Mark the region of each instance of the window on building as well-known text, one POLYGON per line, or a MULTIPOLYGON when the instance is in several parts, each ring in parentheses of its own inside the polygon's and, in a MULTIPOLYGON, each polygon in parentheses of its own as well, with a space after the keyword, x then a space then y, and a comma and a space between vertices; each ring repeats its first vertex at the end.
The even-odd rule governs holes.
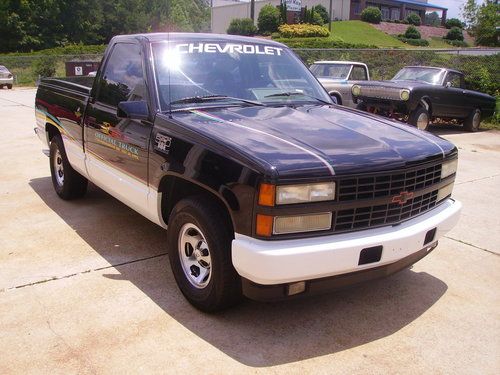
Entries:
POLYGON ((351 4, 354 14, 355 15, 360 15, 362 11, 361 6, 361 4, 359 0, 353 0, 351 4))
POLYGON ((391 20, 399 20, 400 18, 401 13, 400 12, 400 8, 391 8, 391 20))
POLYGON ((382 18, 383 20, 387 20, 390 19, 390 11, 389 7, 382 6, 381 9, 382 18))

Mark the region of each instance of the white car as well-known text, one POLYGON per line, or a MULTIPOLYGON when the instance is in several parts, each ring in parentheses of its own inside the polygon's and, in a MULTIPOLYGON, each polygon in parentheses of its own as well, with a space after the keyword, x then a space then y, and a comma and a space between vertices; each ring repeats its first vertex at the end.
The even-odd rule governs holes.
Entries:
POLYGON ((12 89, 14 79, 12 73, 4 66, 0 65, 0 88, 2 88, 6 85, 8 89, 12 89))
POLYGON ((358 62, 344 61, 315 61, 310 67, 311 72, 315 75, 331 96, 333 101, 338 104, 354 108, 357 107, 353 100, 351 90, 353 82, 370 80, 369 70, 366 64, 358 62))

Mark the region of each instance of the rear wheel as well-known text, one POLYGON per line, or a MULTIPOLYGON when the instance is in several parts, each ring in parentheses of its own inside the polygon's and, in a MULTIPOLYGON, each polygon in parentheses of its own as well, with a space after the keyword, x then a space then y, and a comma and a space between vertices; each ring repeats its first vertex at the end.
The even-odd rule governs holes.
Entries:
POLYGON ((232 235, 228 221, 221 207, 206 197, 185 198, 175 206, 170 217, 167 235, 168 254, 172 271, 178 286, 187 300, 198 309, 208 312, 217 311, 231 306, 239 302, 242 296, 240 278, 232 264, 231 255, 231 247, 232 235))
POLYGON ((12 89, 12 84, 8 84, 7 87, 8 89, 12 89))
POLYGON ((52 139, 50 145, 50 166, 53 185, 55 190, 59 197, 65 200, 70 200, 82 197, 86 192, 88 184, 88 180, 73 169, 70 164, 67 158, 62 139, 60 135, 55 135, 52 139))
POLYGON ((469 131, 470 132, 475 132, 479 129, 481 121, 481 111, 478 109, 474 109, 465 120, 463 125, 465 130, 469 131))
POLYGON ((408 123, 416 127, 421 130, 427 130, 430 122, 430 115, 427 109, 423 107, 420 106, 412 112, 409 116, 408 123))

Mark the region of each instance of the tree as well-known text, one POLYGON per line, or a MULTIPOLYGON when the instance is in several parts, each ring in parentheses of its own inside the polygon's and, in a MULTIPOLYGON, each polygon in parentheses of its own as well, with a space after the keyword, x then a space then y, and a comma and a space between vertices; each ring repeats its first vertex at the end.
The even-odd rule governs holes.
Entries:
POLYGON ((438 26, 441 24, 441 20, 437 12, 435 11, 433 11, 433 12, 425 14, 424 24, 430 26, 438 26))
POLYGON ((466 27, 466 28, 471 29, 474 27, 476 22, 478 10, 478 6, 475 0, 466 0, 464 4, 462 5, 461 10, 461 15, 465 23, 466 27))
POLYGON ((474 34, 476 38, 476 44, 487 46, 500 46, 500 30, 496 28, 500 25, 500 5, 496 1, 486 0, 484 4, 479 9, 476 24, 474 28, 474 34))
POLYGON ((277 31, 280 24, 280 12, 277 8, 270 4, 265 4, 262 8, 259 13, 258 18, 258 28, 260 33, 272 33, 277 31))

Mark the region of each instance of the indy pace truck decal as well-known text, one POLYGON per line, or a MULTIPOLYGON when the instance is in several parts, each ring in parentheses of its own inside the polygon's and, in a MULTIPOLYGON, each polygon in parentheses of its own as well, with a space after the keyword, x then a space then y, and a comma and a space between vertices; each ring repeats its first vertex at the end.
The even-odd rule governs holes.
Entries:
POLYGON ((455 145, 416 128, 333 104, 330 96, 291 50, 277 42, 225 35, 172 33, 117 36, 111 40, 95 78, 43 79, 36 94, 36 132, 48 157, 55 192, 64 200, 83 198, 89 180, 167 231, 166 247, 173 275, 183 295, 196 307, 204 311, 216 311, 236 304, 243 296, 262 301, 288 299, 320 293, 399 271, 430 253, 443 235, 456 224, 462 205, 451 197, 458 161, 455 145))

